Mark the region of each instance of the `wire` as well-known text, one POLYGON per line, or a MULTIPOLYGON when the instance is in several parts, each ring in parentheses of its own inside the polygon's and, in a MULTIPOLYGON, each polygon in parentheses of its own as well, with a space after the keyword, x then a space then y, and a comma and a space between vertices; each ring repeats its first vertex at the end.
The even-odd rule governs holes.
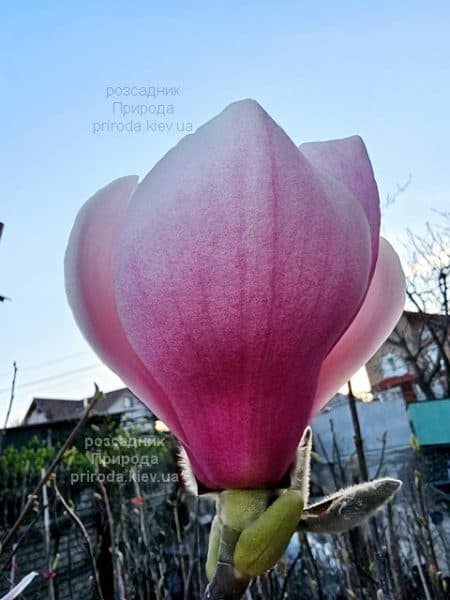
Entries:
MULTIPOLYGON (((19 389, 41 383, 55 380, 86 371, 103 366, 100 362, 92 365, 85 366, 80 368, 55 375, 51 376, 45 377, 31 381, 26 382, 22 384, 17 385, 15 389, 19 389)), ((10 387, 0 389, 0 394, 10 392, 10 387)))
MULTIPOLYGON (((80 352, 54 359, 24 367, 20 367, 21 373, 26 372, 62 362, 71 359, 78 357, 90 355, 90 353, 85 351, 84 352, 80 352)), ((0 375, 0 377, 9 377, 11 372, 5 372, 0 375)))

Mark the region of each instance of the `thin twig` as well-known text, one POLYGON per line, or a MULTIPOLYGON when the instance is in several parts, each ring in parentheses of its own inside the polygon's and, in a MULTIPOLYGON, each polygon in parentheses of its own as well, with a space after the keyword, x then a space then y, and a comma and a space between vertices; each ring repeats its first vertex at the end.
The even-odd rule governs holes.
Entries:
POLYGON ((3 428, 0 432, 0 454, 1 456, 3 445, 3 441, 6 431, 14 399, 15 393, 15 387, 17 372, 17 366, 15 360, 13 363, 13 377, 11 387, 10 397, 7 411, 4 423, 3 428))
POLYGON ((23 541, 28 539, 28 535, 36 523, 40 518, 44 511, 46 507, 42 506, 22 532, 16 543, 13 544, 13 548, 9 554, 6 557, 4 564, 0 566, 0 575, 2 575, 6 569, 10 561, 12 561, 15 553, 20 547, 23 541))
MULTIPOLYGON (((369 481, 369 476, 363 441, 358 412, 356 404, 356 400, 353 391, 350 379, 347 383, 348 387, 348 403, 351 415, 354 434, 353 438, 357 456, 360 478, 364 481, 369 481)), ((388 589, 388 584, 382 560, 381 545, 376 520, 372 517, 367 524, 369 528, 372 540, 372 547, 370 544, 368 548, 372 555, 378 580, 383 589, 382 594, 388 589)))
POLYGON ((341 480, 340 484, 338 487, 338 489, 343 486, 347 485, 345 470, 341 460, 341 456, 339 448, 337 442, 333 419, 330 419, 329 424, 332 437, 333 455, 336 459, 337 464, 339 469, 339 473, 341 480))
POLYGON ((184 555, 185 551, 183 542, 182 537, 180 524, 178 510, 178 497, 176 497, 174 501, 173 507, 173 511, 176 534, 178 545, 178 550, 179 554, 181 571, 183 583, 183 589, 186 590, 187 588, 187 575, 184 555))
POLYGON ((300 559, 302 555, 302 550, 300 549, 297 554, 295 558, 291 564, 284 579, 283 585, 280 594, 279 598, 280 600, 284 600, 287 589, 288 583, 291 577, 294 572, 296 565, 300 559))
POLYGON ((96 565, 95 557, 90 538, 85 526, 65 499, 58 488, 55 479, 53 479, 52 484, 57 498, 63 506, 71 519, 80 530, 86 547, 91 564, 95 587, 99 600, 104 600, 100 584, 98 571, 96 565))
POLYGON ((115 589, 117 589, 117 597, 121 600, 126 600, 125 586, 123 579, 118 549, 116 544, 115 537, 113 517, 109 500, 106 489, 102 481, 98 478, 98 484, 101 491, 106 513, 109 529, 111 545, 111 551, 113 559, 113 567, 115 583, 115 589))
POLYGON ((318 567, 310 546, 307 533, 303 531, 302 536, 303 545, 305 546, 306 550, 313 572, 315 581, 317 588, 318 596, 320 600, 324 600, 325 597, 323 591, 320 579, 320 575, 318 567))
MULTIPOLYGON (((44 532, 44 539, 47 558, 47 567, 49 575, 53 570, 53 562, 51 554, 51 546, 50 523, 50 513, 48 499, 47 487, 44 485, 42 489, 42 504, 46 507, 43 512, 44 532)), ((49 576, 48 579, 48 592, 49 600, 55 600, 55 593, 53 577, 49 576)), ((41 477, 45 476, 45 470, 41 468, 41 477)))
POLYGON ((92 401, 87 407, 84 413, 58 452, 43 476, 33 491, 29 496, 27 501, 20 514, 14 524, 0 544, 0 556, 6 547, 10 544, 31 508, 37 499, 39 494, 43 487, 48 481, 71 444, 85 424, 89 415, 99 399, 103 398, 104 394, 97 387, 92 401))
POLYGON ((380 475, 382 469, 384 465, 384 461, 386 448, 387 436, 387 432, 386 430, 383 434, 382 439, 382 445, 380 458, 376 473, 375 474, 374 479, 377 479, 380 475))

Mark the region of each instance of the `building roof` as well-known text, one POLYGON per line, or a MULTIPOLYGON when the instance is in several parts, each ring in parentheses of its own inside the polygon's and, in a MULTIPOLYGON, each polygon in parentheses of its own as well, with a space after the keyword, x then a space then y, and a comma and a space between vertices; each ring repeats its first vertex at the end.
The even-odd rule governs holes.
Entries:
POLYGON ((31 403, 24 418, 24 423, 28 420, 32 413, 36 410, 43 413, 48 421, 62 420, 77 417, 81 415, 83 410, 83 401, 81 400, 53 399, 47 398, 34 398, 31 403))
MULTIPOLYGON (((120 389, 105 393, 105 397, 99 400, 94 408, 93 413, 98 414, 102 414, 108 412, 110 408, 114 405, 114 403, 122 397, 127 395, 134 399, 136 398, 134 394, 127 388, 120 388, 120 389)), ((87 399, 88 404, 93 401, 93 396, 87 399)))
POLYGON ((446 318, 444 314, 434 313, 421 312, 417 311, 403 310, 403 316, 409 321, 419 321, 421 322, 425 320, 433 322, 436 324, 443 322, 444 323, 446 318))
MULTIPOLYGON (((64 420, 78 418, 82 415, 85 405, 93 400, 93 396, 87 399, 79 400, 56 399, 46 398, 34 398, 31 403, 23 420, 23 424, 27 424, 34 411, 38 411, 44 415, 46 421, 51 422, 64 420)), ((135 403, 139 402, 134 394, 127 388, 120 388, 120 389, 105 393, 105 397, 99 400, 91 413, 100 415, 109 413, 116 402, 125 396, 129 396, 135 403)), ((120 411, 123 411, 123 407, 120 407, 120 411)))
POLYGON ((390 388, 399 386, 406 382, 414 382, 416 379, 415 374, 407 373, 402 375, 392 376, 385 378, 373 385, 373 389, 377 391, 385 390, 390 388))

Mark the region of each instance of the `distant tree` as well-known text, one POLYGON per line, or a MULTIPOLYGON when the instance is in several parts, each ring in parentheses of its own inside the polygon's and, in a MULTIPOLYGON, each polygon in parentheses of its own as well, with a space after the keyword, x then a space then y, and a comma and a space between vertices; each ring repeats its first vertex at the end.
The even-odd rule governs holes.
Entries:
POLYGON ((409 249, 407 299, 410 308, 416 314, 405 314, 390 337, 390 342, 398 347, 407 362, 411 365, 416 376, 417 383, 427 400, 450 395, 450 329, 449 306, 450 262, 450 213, 439 213, 439 222, 435 224, 427 223, 425 234, 421 235, 408 231, 408 245, 409 249))

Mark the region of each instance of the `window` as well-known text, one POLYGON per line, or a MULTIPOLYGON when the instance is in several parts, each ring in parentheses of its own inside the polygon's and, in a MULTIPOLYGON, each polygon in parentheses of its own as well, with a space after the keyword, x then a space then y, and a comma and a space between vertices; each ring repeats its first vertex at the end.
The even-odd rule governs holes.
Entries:
POLYGON ((381 367, 382 373, 384 378, 386 378, 403 375, 407 373, 407 370, 405 362, 402 357, 392 353, 389 353, 384 355, 381 359, 381 367))

